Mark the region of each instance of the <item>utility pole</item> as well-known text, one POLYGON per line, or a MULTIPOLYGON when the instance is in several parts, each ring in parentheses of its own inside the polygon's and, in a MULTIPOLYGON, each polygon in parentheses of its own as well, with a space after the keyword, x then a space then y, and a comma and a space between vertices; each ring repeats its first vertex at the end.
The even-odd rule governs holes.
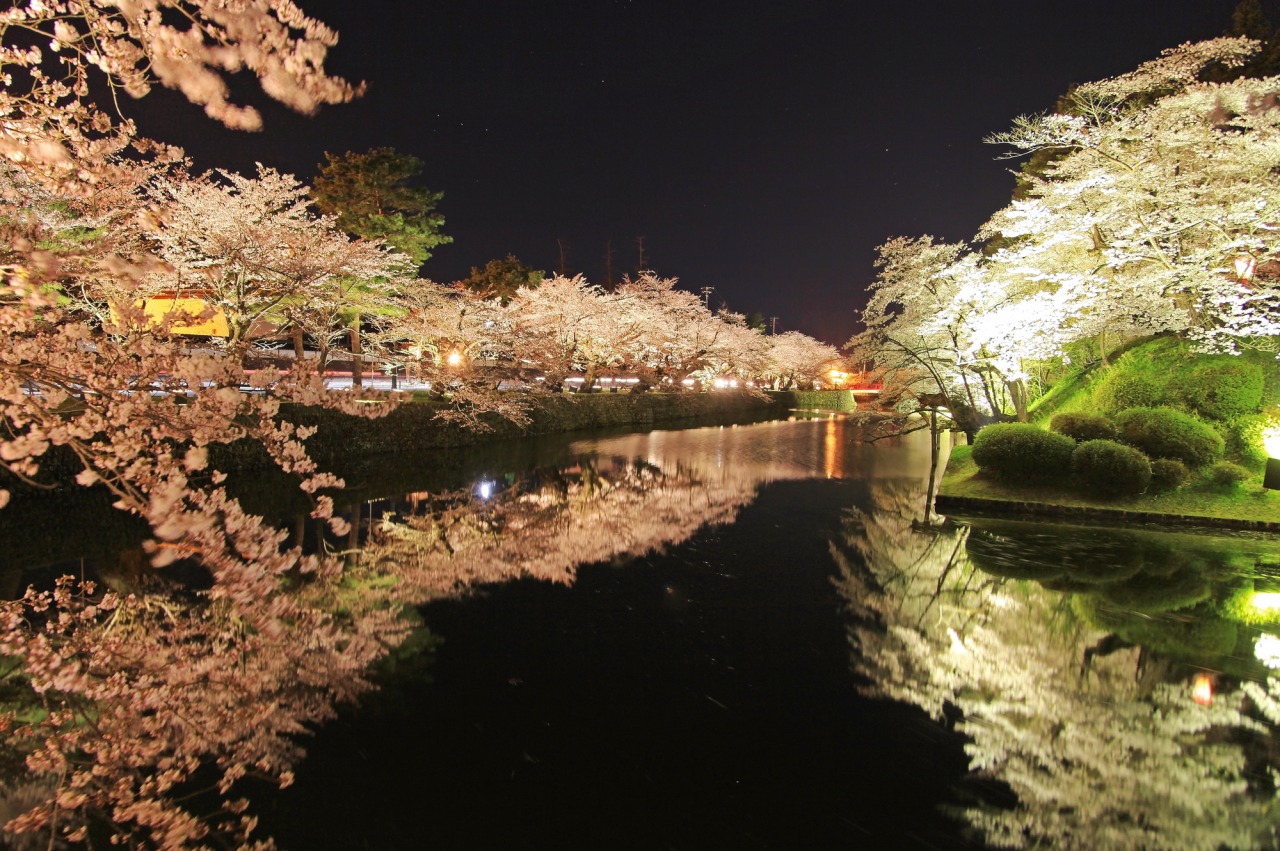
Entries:
POLYGON ((612 290, 614 284, 613 273, 613 256, 611 239, 606 244, 606 253, 604 258, 605 264, 605 275, 604 284, 606 289, 612 290))
POLYGON ((701 290, 705 306, 709 308, 709 299, 715 288, 711 286, 703 286, 701 290))
POLYGON ((647 262, 644 245, 645 237, 641 235, 636 237, 636 242, 638 250, 638 261, 637 274, 647 271, 647 262))
POLYGON ((771 329, 771 335, 776 336, 776 326, 779 317, 775 316, 770 317, 771 329))
POLYGON ((568 273, 567 258, 569 247, 566 242, 561 239, 557 238, 558 253, 559 261, 557 271, 558 276, 568 277, 568 273))

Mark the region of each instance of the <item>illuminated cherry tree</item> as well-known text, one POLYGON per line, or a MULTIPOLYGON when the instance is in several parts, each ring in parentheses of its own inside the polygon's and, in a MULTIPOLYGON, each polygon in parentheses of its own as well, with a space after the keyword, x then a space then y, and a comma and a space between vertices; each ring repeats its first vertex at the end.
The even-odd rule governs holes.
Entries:
MULTIPOLYGON (((6 429, 0 444, 0 508, 16 486, 38 489, 41 464, 55 450, 79 463, 78 484, 107 488, 121 508, 148 521, 154 584, 130 596, 71 583, 0 605, 0 654, 19 663, 5 678, 22 696, 0 713, 6 759, 27 766, 30 808, 7 829, 44 835, 49 848, 101 831, 135 845, 179 848, 222 842, 251 846, 255 820, 245 814, 240 781, 249 774, 283 784, 298 753, 294 737, 366 688, 364 670, 404 635, 394 607, 350 591, 339 563, 285 546, 283 534, 244 512, 222 487, 225 476, 210 465, 210 446, 245 438, 256 440, 311 494, 340 482, 316 470, 303 445, 310 432, 278 420, 281 401, 331 405, 370 416, 379 409, 330 392, 301 363, 293 373, 245 373, 238 353, 190 354, 161 327, 140 320, 130 295, 150 292, 164 276, 200 266, 195 252, 163 241, 181 226, 180 183, 173 152, 137 138, 133 127, 90 102, 91 84, 140 97, 154 81, 175 88, 229 126, 256 127, 257 112, 231 103, 223 74, 248 69, 271 95, 302 112, 350 98, 354 88, 324 74, 320 64, 336 36, 285 0, 158 1, 139 4, 31 2, 0 11, 0 115, 0 154, 4 155, 0 319, 0 408, 6 429), (158 569, 181 563, 209 575, 208 590, 196 591, 158 569), (133 195, 159 171, 170 191, 165 201, 133 195), (187 796, 207 793, 210 813, 198 818, 187 796), (174 253, 168 262, 144 251, 148 239, 174 253)), ((344 531, 328 496, 314 496, 314 516, 344 531)), ((296 237, 323 239, 299 218, 296 237)), ((208 253, 208 269, 228 260, 208 253)))
POLYGON ((408 258, 383 246, 379 241, 353 240, 337 229, 333 217, 318 217, 310 212, 308 191, 293 177, 260 165, 254 179, 222 171, 197 180, 163 181, 155 192, 162 221, 150 235, 159 256, 171 266, 172 273, 150 276, 151 286, 176 292, 192 291, 226 318, 229 331, 226 344, 233 346, 267 334, 285 321, 290 307, 314 313, 334 313, 352 308, 356 301, 388 300, 394 279, 409 276, 408 258))
POLYGON ((893 397, 914 408, 921 397, 944 398, 963 426, 972 428, 979 418, 1001 412, 1009 401, 1020 413, 1025 411, 1026 392, 1020 358, 1007 356, 1009 339, 992 319, 1013 297, 1005 283, 993 278, 977 257, 960 244, 937 243, 927 235, 916 239, 896 238, 880 247, 879 272, 861 319, 866 329, 848 342, 852 362, 871 362, 893 397))
POLYGON ((1031 178, 1029 199, 1014 202, 985 225, 982 236, 1002 236, 1012 242, 991 258, 993 266, 1042 285, 1046 295, 1022 313, 1041 315, 1040 326, 1057 326, 1060 339, 1086 339, 1109 329, 1127 335, 1169 331, 1184 333, 1207 349, 1229 351, 1280 334, 1277 282, 1270 265, 1280 254, 1277 232, 1280 204, 1271 188, 1280 160, 1280 112, 1276 79, 1241 79, 1227 83, 1198 83, 1197 74, 1211 63, 1239 64, 1257 48, 1248 39, 1219 39, 1176 48, 1129 74, 1079 87, 1069 95, 1069 113, 1019 119, 1011 130, 988 140, 1027 152, 1046 149, 1060 153, 1040 178, 1031 178))
POLYGON ((829 380, 829 373, 841 360, 837 349, 799 332, 791 331, 769 338, 768 364, 764 376, 773 383, 775 388, 785 390, 795 387, 811 388, 818 382, 829 380))

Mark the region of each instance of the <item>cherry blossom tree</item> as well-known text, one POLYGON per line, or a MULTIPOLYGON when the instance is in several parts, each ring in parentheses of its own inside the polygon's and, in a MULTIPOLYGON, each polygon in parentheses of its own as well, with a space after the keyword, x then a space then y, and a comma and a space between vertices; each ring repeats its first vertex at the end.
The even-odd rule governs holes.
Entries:
POLYGON ((676 288, 677 279, 660 277, 652 272, 642 272, 634 278, 626 277, 614 292, 626 299, 630 309, 636 313, 644 334, 630 340, 623 353, 624 364, 640 378, 643 388, 670 383, 679 389, 683 389, 683 381, 698 368, 708 342, 712 339, 717 328, 714 317, 699 297, 692 293, 676 288))
POLYGON ((1201 83, 1196 76, 1210 63, 1239 64, 1257 49, 1254 41, 1224 38, 1175 48, 1128 74, 1079 87, 1069 95, 1067 113, 1019 119, 1011 130, 988 140, 1026 152, 1050 149, 1061 154, 1030 185, 1030 197, 998 213, 984 229, 983 236, 1001 235, 1012 242, 992 257, 993 263, 1039 283, 1052 295, 1036 307, 1070 339, 1083 339, 1112 328, 1128 334, 1173 331, 1188 335, 1209 350, 1230 351, 1280 334, 1276 277, 1269 272, 1277 253, 1278 201, 1268 189, 1280 160, 1280 106, 1276 99, 1276 78, 1239 79, 1226 83, 1201 83))
POLYGON ((330 217, 317 217, 309 211, 307 190, 293 177, 260 165, 255 179, 220 171, 195 181, 162 181, 154 192, 163 221, 150 235, 158 255, 172 268, 172 273, 150 276, 150 286, 179 293, 192 292, 226 317, 229 330, 227 344, 234 347, 270 333, 286 320, 289 306, 297 305, 314 312, 329 304, 331 313, 354 309, 357 301, 364 305, 389 295, 392 280, 409 274, 408 258, 374 241, 349 239, 330 217))
MULTIPOLYGON (((133 596, 66 582, 0 605, 0 653, 19 664, 5 675, 26 697, 21 710, 0 712, 6 758, 27 766, 34 805, 7 828, 45 834, 48 847, 107 835, 137 845, 181 848, 220 840, 251 846, 255 820, 245 814, 240 781, 250 773, 284 784, 298 752, 293 737, 366 688, 363 671, 403 634, 394 606, 349 592, 340 562, 287 547, 281 533, 244 512, 222 487, 225 475, 210 466, 209 446, 245 438, 256 440, 314 496, 314 515, 340 534, 346 527, 320 490, 340 483, 317 470, 304 450, 309 431, 279 420, 282 401, 331 405, 372 416, 378 409, 328 392, 303 363, 291 373, 246 374, 238 352, 194 355, 132 310, 134 301, 168 275, 216 268, 226 257, 199 256, 132 194, 147 183, 146 162, 178 160, 90 101, 91 78, 111 92, 142 96, 154 81, 178 89, 220 121, 236 127, 256 127, 257 112, 231 103, 222 74, 248 69, 272 96, 303 112, 350 98, 356 89, 324 74, 320 64, 337 36, 286 0, 159 1, 140 4, 32 2, 0 11, 0 115, 0 154, 4 155, 0 316, 0 409, 6 430, 0 444, 0 508, 16 487, 46 487, 37 478, 46 455, 57 450, 79 461, 78 484, 106 488, 122 508, 147 520, 155 585, 133 596), (162 569, 178 563, 207 572, 209 587, 198 592, 162 569), (199 817, 188 798, 207 784, 211 815, 199 817), (142 254, 147 240, 174 253, 170 262, 142 254), (134 224, 112 215, 110 197, 122 201, 134 224), (105 298, 119 309, 86 317, 105 298), (87 295, 78 306, 64 303, 76 291, 87 295), (260 393, 239 392, 251 382, 260 393)), ((174 174, 166 174, 169 201, 187 196, 174 174)), ((297 237, 318 239, 316 223, 298 220, 297 237)), ((176 228, 184 215, 175 203, 169 225, 176 228)))
POLYGON ((775 389, 787 390, 796 387, 811 387, 825 378, 831 369, 840 362, 839 351, 834 347, 820 342, 800 332, 790 331, 769 338, 768 365, 765 372, 766 377, 772 381, 775 389))
POLYGON ((581 277, 554 276, 541 282, 536 288, 521 287, 504 308, 516 363, 531 365, 543 373, 548 390, 562 388, 567 377, 579 372, 584 373, 583 388, 589 390, 602 370, 621 364, 627 342, 639 335, 639 325, 618 308, 626 295, 607 294, 581 277))
POLYGON ((481 430, 490 428, 482 415, 493 414, 524 426, 530 422, 528 400, 521 395, 503 391, 514 371, 509 317, 498 299, 483 298, 457 285, 450 287, 419 279, 398 289, 392 307, 371 339, 378 355, 395 368, 403 368, 417 380, 427 382, 438 396, 449 399, 451 406, 437 414, 437 418, 481 430))
POLYGON ((311 113, 323 105, 350 101, 361 89, 323 72, 327 50, 337 43, 337 33, 306 15, 289 0, 156 0, 138 5, 95 0, 87 3, 33 2, 14 5, 0 13, 0 58, 6 81, 0 96, 0 155, 52 186, 82 188, 119 164, 118 155, 137 139, 132 122, 119 120, 92 100, 95 73, 114 96, 144 97, 156 83, 178 91, 225 126, 251 130, 261 128, 261 116, 253 107, 232 103, 226 76, 245 70, 254 75, 267 95, 300 112, 311 113))
POLYGON ((935 243, 931 236, 916 239, 896 238, 880 247, 879 274, 872 286, 872 295, 861 317, 865 330, 849 341, 850 357, 856 362, 874 362, 877 376, 914 408, 921 398, 943 399, 962 428, 975 431, 981 421, 1002 411, 1003 405, 997 388, 1020 379, 1018 372, 1006 376, 992 357, 992 349, 1003 344, 980 330, 983 322, 1010 296, 982 270, 977 259, 960 244, 935 243))
POLYGON ((987 415, 1009 410, 1025 418, 1033 364, 1065 356, 1067 345, 1095 341, 1104 357, 1109 342, 1161 332, 1183 333, 1207 350, 1234 351, 1243 346, 1277 349, 1280 330, 1276 197, 1267 190, 1280 163, 1280 119, 1275 78, 1208 83, 1198 81, 1206 66, 1240 65, 1257 47, 1247 39, 1230 38, 1183 45, 1121 77, 1076 87, 1064 101, 1064 112, 1018 119, 1011 130, 987 141, 1014 147, 1016 154, 1053 154, 1034 173, 1025 174, 1022 197, 994 215, 978 234, 988 250, 977 256, 961 245, 936 245, 931 238, 893 240, 881 248, 880 273, 863 319, 867 330, 850 341, 854 359, 875 361, 893 387, 948 399, 952 407, 987 415))

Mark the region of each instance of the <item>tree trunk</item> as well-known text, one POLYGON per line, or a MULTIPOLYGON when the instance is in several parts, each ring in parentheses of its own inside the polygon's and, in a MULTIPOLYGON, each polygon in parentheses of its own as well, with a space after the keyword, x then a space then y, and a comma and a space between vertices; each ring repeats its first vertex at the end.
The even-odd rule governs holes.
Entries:
POLYGON ((360 329, 360 318, 356 317, 350 326, 349 335, 352 358, 352 387, 357 388, 363 385, 361 340, 360 329))
POLYGON ((304 359, 305 355, 304 335, 301 328, 295 325, 292 330, 292 338, 296 360, 300 362, 304 359))
POLYGON ((972 388, 969 382, 965 369, 961 368, 959 372, 962 383, 970 408, 976 413, 978 409, 976 401, 974 397, 972 388))
POLYGON ((1011 401, 1014 407, 1018 422, 1029 422, 1029 416, 1026 384, 1021 378, 1014 381, 1006 381, 1005 384, 1009 392, 1011 401))
POLYGON ((929 409, 931 444, 931 462, 926 497, 924 515, 924 521, 926 525, 930 524, 936 487, 936 477, 940 452, 937 416, 937 407, 929 409))

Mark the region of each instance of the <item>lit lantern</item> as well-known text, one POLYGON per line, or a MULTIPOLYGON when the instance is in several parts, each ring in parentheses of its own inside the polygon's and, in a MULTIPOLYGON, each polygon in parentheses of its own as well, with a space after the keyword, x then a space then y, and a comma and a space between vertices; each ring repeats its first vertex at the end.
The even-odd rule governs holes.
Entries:
POLYGON ((1256 271, 1257 259, 1251 255, 1246 254, 1235 257, 1234 266, 1238 280, 1245 283, 1251 279, 1256 271))
POLYGON ((1274 592, 1255 592, 1250 599, 1250 604, 1254 610, 1261 612, 1275 611, 1276 609, 1280 609, 1280 593, 1274 592))
POLYGON ((1203 706, 1207 706, 1211 704, 1213 695, 1213 686, 1211 674, 1199 673, 1194 677, 1192 685, 1192 693, 1194 701, 1198 704, 1203 706))
POLYGON ((1280 428, 1272 427, 1263 431, 1263 443, 1268 456, 1263 483, 1264 489, 1280 489, 1280 428))

